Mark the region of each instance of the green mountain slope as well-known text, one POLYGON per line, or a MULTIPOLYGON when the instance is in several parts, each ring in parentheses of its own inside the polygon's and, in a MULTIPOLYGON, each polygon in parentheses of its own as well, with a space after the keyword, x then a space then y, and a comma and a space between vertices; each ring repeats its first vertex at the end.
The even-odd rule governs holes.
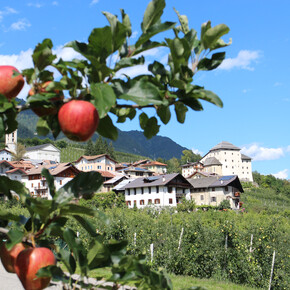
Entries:
MULTIPOLYGON (((146 139, 141 131, 123 131, 119 130, 119 136, 117 140, 113 141, 113 145, 116 151, 135 154, 136 155, 148 156, 149 158, 156 159, 159 157, 169 160, 173 157, 180 158, 183 150, 187 149, 167 137, 157 136, 154 137, 149 140, 146 139)), ((32 138, 36 136, 36 125, 38 118, 32 111, 27 110, 20 113, 17 119, 19 123, 18 136, 20 138, 32 138)), ((52 135, 50 134, 42 138, 48 138, 53 139, 52 135)), ((95 141, 98 137, 96 133, 91 140, 95 141)), ((65 138, 63 134, 60 134, 58 138, 59 139, 65 138)), ((111 139, 106 141, 111 142, 111 139)))

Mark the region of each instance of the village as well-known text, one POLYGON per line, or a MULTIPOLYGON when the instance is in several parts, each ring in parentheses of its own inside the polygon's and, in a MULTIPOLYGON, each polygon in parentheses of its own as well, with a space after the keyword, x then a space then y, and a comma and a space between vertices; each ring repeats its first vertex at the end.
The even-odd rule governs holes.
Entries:
POLYGON ((42 168, 46 168, 54 178, 56 191, 63 186, 81 172, 98 171, 103 179, 103 185, 97 192, 108 192, 113 191, 117 194, 124 194, 126 204, 129 208, 138 207, 153 206, 162 207, 167 206, 174 207, 184 199, 194 200, 196 205, 218 206, 223 200, 228 200, 231 208, 237 211, 240 207, 240 196, 243 191, 242 182, 253 182, 251 158, 241 153, 241 149, 228 142, 223 141, 215 146, 197 162, 187 163, 181 166, 181 173, 173 173, 167 174, 167 165, 163 163, 146 159, 131 163, 119 163, 107 154, 102 154, 94 156, 81 156, 74 162, 60 163, 60 150, 52 144, 45 144, 26 148, 25 158, 13 162, 13 153, 16 149, 17 143, 17 131, 7 135, 5 141, 5 148, 0 150, 0 175, 4 175, 13 180, 21 181, 29 190, 31 196, 51 199, 48 186, 45 177, 41 175, 42 168))

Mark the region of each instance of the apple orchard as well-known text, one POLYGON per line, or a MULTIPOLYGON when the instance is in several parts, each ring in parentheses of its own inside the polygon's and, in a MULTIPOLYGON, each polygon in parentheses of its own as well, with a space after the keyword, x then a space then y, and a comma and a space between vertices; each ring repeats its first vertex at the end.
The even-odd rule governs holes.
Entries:
MULTIPOLYGON (((202 24, 199 38, 195 30, 189 27, 188 18, 176 11, 176 19, 179 23, 160 20, 166 5, 164 0, 153 0, 148 4, 141 23, 142 33, 134 44, 130 38, 132 33, 130 18, 121 8, 121 19, 107 12, 103 13, 109 22, 107 26, 93 29, 86 42, 71 41, 65 47, 70 47, 80 54, 83 58, 64 61, 53 54, 53 42, 49 39, 45 39, 35 47, 32 57, 33 67, 19 72, 17 68, 10 66, 0 66, 0 135, 9 134, 18 128, 16 117, 19 112, 30 109, 38 116, 37 135, 46 135, 51 131, 55 139, 62 132, 73 141, 88 141, 95 132, 104 137, 116 140, 118 136, 118 131, 111 118, 114 114, 119 124, 137 117, 145 136, 149 138, 157 134, 161 123, 166 124, 171 120, 171 112, 175 112, 178 122, 183 123, 188 109, 199 111, 203 109, 200 99, 222 107, 222 102, 216 94, 192 82, 197 71, 210 71, 218 67, 225 58, 225 52, 216 51, 230 44, 224 42, 221 38, 230 31, 224 23, 213 27, 210 22, 202 24), (128 76, 117 77, 117 72, 122 69, 145 64, 144 52, 157 47, 168 47, 168 63, 163 64, 156 60, 148 65, 149 74, 142 74, 132 78, 128 76), (19 105, 15 98, 23 87, 25 82, 31 87, 24 106, 19 105), (113 55, 118 57, 114 64, 108 65, 107 59, 113 55), (145 112, 147 108, 155 109, 152 116, 145 112), (56 80, 53 71, 57 71, 62 76, 56 80), (161 38, 165 31, 167 38, 161 38)), ((96 226, 88 219, 95 216, 107 223, 106 217, 100 212, 72 202, 81 198, 89 198, 102 185, 102 178, 98 172, 81 173, 60 189, 56 191, 53 178, 46 169, 41 172, 47 181, 52 199, 33 198, 23 184, 3 176, 0 177, 0 191, 10 200, 16 195, 29 213, 29 218, 8 212, 1 212, 1 231, 6 237, 6 242, 2 244, 0 252, 2 262, 7 271, 16 273, 25 289, 43 289, 49 285, 50 279, 59 280, 71 287, 92 288, 86 277, 91 270, 110 266, 112 275, 109 281, 116 285, 132 283, 140 289, 172 289, 172 285, 165 273, 152 270, 144 257, 129 255, 126 249, 127 241, 114 241, 104 242, 104 237, 96 231, 96 226), (66 226, 69 219, 74 219, 89 235, 88 247, 84 247, 76 232, 66 226), (80 273, 80 279, 76 282, 72 277, 77 268, 80 273), (67 246, 63 248, 54 245, 55 240, 60 240, 67 246)))

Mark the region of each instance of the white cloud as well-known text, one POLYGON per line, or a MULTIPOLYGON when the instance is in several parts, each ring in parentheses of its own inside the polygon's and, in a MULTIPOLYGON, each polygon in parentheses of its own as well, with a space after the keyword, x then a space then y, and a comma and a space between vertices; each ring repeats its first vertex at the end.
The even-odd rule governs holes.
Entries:
POLYGON ((4 17, 5 16, 10 14, 14 14, 18 13, 16 10, 10 7, 6 7, 2 10, 0 10, 0 21, 2 21, 4 17))
POLYGON ((241 50, 235 58, 229 58, 225 59, 222 63, 218 68, 218 69, 225 70, 230 70, 234 68, 239 68, 249 70, 254 70, 253 65, 252 67, 253 62, 255 62, 261 57, 261 53, 262 52, 258 51, 241 50))
POLYGON ((280 82, 275 82, 274 85, 276 87, 284 85, 280 82))
POLYGON ((99 1, 100 0, 92 0, 91 3, 91 5, 97 4, 99 1))
POLYGON ((22 30, 22 31, 31 26, 31 25, 27 19, 20 19, 20 20, 14 23, 10 26, 10 30, 22 30))
POLYGON ((53 0, 52 5, 57 6, 59 5, 58 1, 54 1, 53 0))
POLYGON ((28 6, 38 8, 40 8, 44 6, 45 5, 37 2, 38 3, 33 3, 31 2, 26 5, 28 6))
POLYGON ((241 151, 243 153, 253 158, 253 161, 272 160, 278 159, 284 156, 284 155, 287 150, 286 148, 281 148, 283 147, 277 148, 268 148, 260 146, 259 145, 255 143, 248 146, 243 147, 241 151))
POLYGON ((277 178, 282 179, 287 179, 288 177, 288 169, 285 169, 275 174, 271 174, 277 178))

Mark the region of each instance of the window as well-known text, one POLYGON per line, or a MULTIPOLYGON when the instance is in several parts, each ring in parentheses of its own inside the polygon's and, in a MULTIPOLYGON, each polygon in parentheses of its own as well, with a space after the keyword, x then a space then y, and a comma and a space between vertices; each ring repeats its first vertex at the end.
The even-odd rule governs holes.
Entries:
POLYGON ((173 204, 173 199, 171 198, 169 198, 169 204, 173 204))
POLYGON ((159 186, 156 186, 156 193, 159 193, 159 186))
POLYGON ((33 182, 31 185, 31 188, 33 188, 33 182))
POLYGON ((168 187, 168 193, 172 193, 172 187, 168 187))
POLYGON ((59 184, 62 185, 62 180, 61 181, 60 179, 59 184))
POLYGON ((216 197, 211 197, 211 202, 216 202, 216 197))
POLYGON ((131 206, 131 201, 126 201, 127 206, 131 206))
POLYGON ((144 188, 141 188, 141 194, 144 194, 144 188))
POLYGON ((155 199, 154 203, 156 204, 160 204, 160 199, 155 199))
POLYGON ((212 191, 215 191, 215 188, 212 188, 212 191))
POLYGON ((152 204, 152 199, 148 199, 148 204, 152 204))
POLYGON ((135 201, 134 199, 134 207, 136 207, 137 203, 136 199, 135 201))
POLYGON ((137 191, 136 193, 136 188, 134 188, 134 195, 136 195, 137 191))
POLYGON ((201 195, 200 198, 200 200, 204 200, 204 195, 201 195))
POLYGON ((151 194, 151 187, 148 187, 148 193, 151 194))
POLYGON ((228 186, 226 186, 225 189, 225 191, 228 191, 228 186))
POLYGON ((140 200, 140 205, 144 205, 144 200, 140 200))

